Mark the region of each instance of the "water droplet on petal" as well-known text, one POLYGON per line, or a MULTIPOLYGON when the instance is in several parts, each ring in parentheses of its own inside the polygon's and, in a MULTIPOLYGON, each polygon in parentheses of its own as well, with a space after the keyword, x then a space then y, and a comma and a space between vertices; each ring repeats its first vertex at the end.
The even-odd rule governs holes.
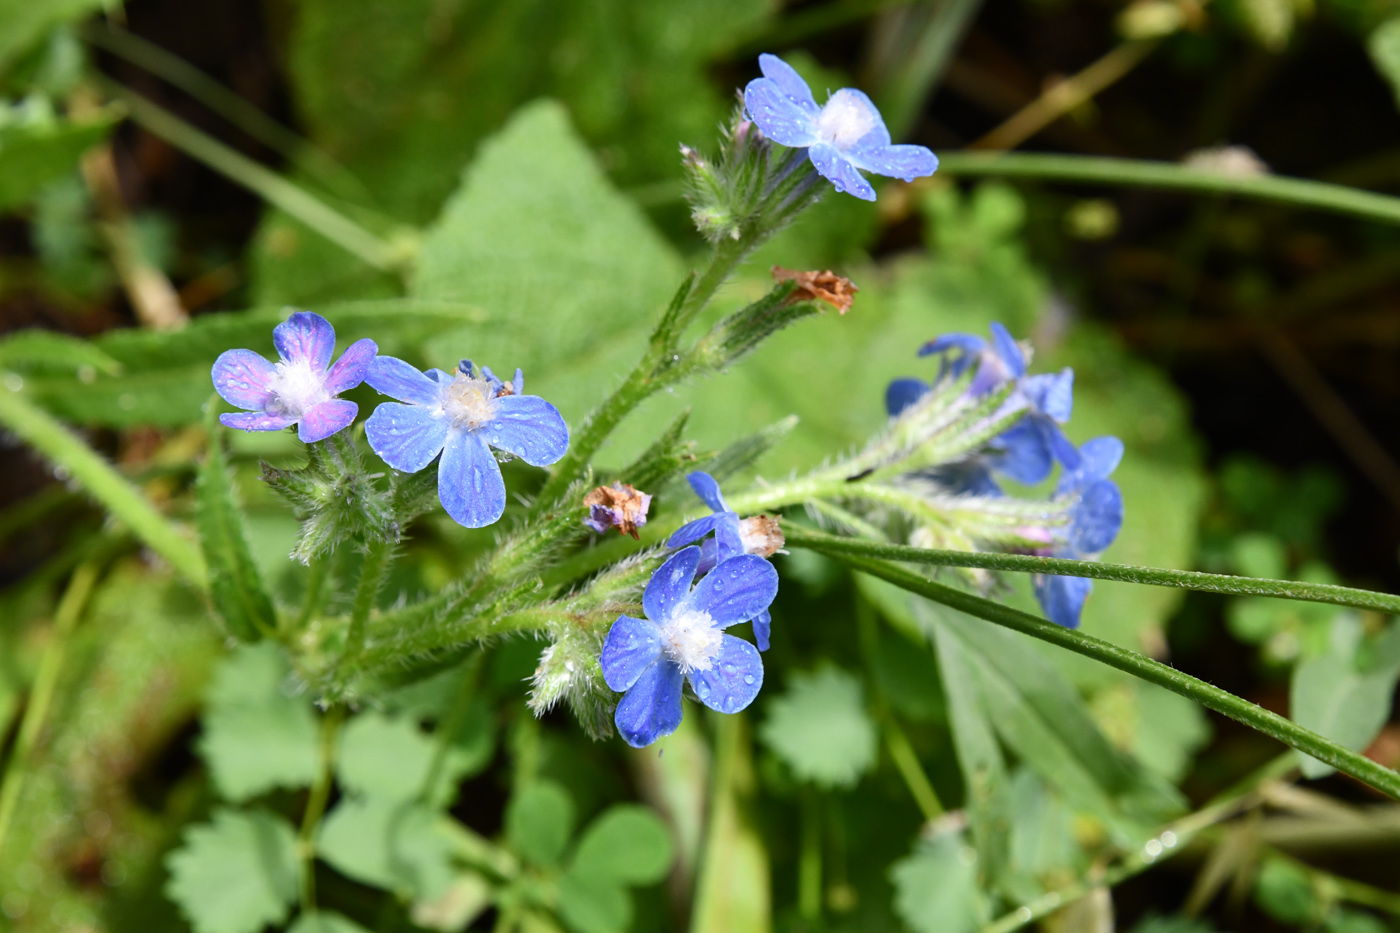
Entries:
POLYGON ((749 674, 744 676, 744 683, 747 685, 753 685, 755 681, 755 677, 751 674, 749 674))

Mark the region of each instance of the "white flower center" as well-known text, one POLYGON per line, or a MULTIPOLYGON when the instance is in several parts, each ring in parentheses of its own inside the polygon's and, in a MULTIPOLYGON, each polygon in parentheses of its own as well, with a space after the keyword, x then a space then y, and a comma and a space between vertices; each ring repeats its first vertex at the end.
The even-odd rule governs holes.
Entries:
POLYGON ((678 665, 684 674, 694 670, 709 671, 720 649, 723 636, 709 614, 694 610, 682 610, 674 614, 663 628, 662 639, 663 650, 669 659, 678 665))
POLYGON ((332 398, 325 385, 326 372, 314 370, 308 360, 281 361, 276 364, 276 372, 269 381, 269 388, 273 396, 268 405, 268 411, 275 411, 299 417, 316 406, 332 398))
POLYGON ((848 150, 876 126, 877 116, 872 107, 860 96, 842 88, 830 97, 818 117, 816 123, 817 133, 824 140, 832 144, 839 150, 848 150))
POLYGON ((456 426, 475 430, 495 418, 495 394, 492 383, 488 380, 459 373, 443 392, 442 401, 443 410, 456 426))

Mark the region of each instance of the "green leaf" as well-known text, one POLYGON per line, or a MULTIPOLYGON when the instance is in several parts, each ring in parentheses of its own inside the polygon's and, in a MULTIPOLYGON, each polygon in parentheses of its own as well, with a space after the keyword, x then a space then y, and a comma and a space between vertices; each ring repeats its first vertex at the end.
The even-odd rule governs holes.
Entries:
POLYGON ((520 787, 511 797, 505 812, 505 832, 508 842, 522 858, 541 866, 553 865, 562 853, 572 831, 574 818, 574 805, 567 792, 556 783, 546 780, 537 780, 520 787))
MULTIPOLYGON (((337 776, 347 789, 381 801, 415 800, 423 791, 433 762, 439 752, 442 736, 424 734, 413 717, 364 712, 349 721, 342 732, 337 754, 337 776)), ((436 783, 428 795, 428 803, 443 807, 453 798, 457 784, 466 774, 480 768, 481 758, 473 743, 466 745, 453 741, 445 752, 436 783)))
POLYGON ((1328 916, 1325 926, 1326 933, 1391 933, 1392 928, 1372 915, 1355 910, 1337 909, 1328 916))
POLYGON ((122 366, 118 362, 91 342, 65 334, 29 328, 0 338, 0 368, 18 372, 58 373, 82 379, 90 379, 99 374, 110 376, 120 372, 122 366))
POLYGON ((290 696, 284 690, 291 671, 278 645, 267 642, 235 648, 216 670, 208 695, 198 751, 209 766, 215 786, 223 798, 239 802, 277 787, 293 788, 310 785, 319 772, 319 748, 317 720, 307 699, 290 696))
POLYGON ((575 423, 611 388, 610 374, 624 371, 640 356, 650 324, 682 278, 678 258, 637 207, 612 187, 556 102, 529 104, 484 145, 423 243, 413 292, 420 298, 467 300, 483 308, 488 318, 481 327, 450 334, 432 343, 436 363, 458 359, 469 347, 472 358, 506 372, 518 366, 525 370, 527 391, 552 399, 570 423, 575 423))
POLYGON ((317 851, 326 862, 349 878, 390 890, 401 896, 421 900, 432 900, 442 896, 451 885, 454 875, 451 863, 452 842, 443 816, 418 803, 346 797, 328 814, 317 839, 317 851))
POLYGON ((282 923, 296 894, 299 878, 295 829, 282 817, 262 811, 215 810, 211 823, 196 825, 185 831, 183 845, 167 857, 166 865, 171 875, 164 891, 180 908, 197 933, 258 933, 265 925, 282 923))
POLYGON ((668 829, 658 816, 643 805, 618 805, 609 809, 590 824, 584 833, 572 860, 570 871, 580 876, 631 885, 650 885, 666 877, 674 857, 674 849, 668 829))
POLYGON ((828 787, 852 787, 874 764, 877 746, 877 730, 865 709, 860 679, 838 668, 824 667, 813 673, 793 673, 787 692, 769 702, 769 712, 760 730, 760 736, 764 743, 789 765, 797 777, 828 787))
MULTIPOLYGON (((1354 751, 1362 751, 1379 733, 1389 718, 1397 681, 1400 677, 1400 624, 1392 623, 1371 647, 1360 643, 1360 619, 1353 614, 1343 613, 1334 618, 1332 632, 1332 650, 1327 654, 1305 660, 1295 667, 1291 681, 1290 706, 1292 718, 1299 724, 1354 751)), ((1318 778, 1333 772, 1334 768, 1308 756, 1300 756, 1300 767, 1307 778, 1318 778)))
MULTIPOLYGON (((14 118, 0 111, 0 213, 27 201, 42 187, 63 177, 73 171, 83 153, 108 135, 117 122, 115 114, 105 111, 94 120, 79 123, 53 118, 11 122, 14 118)), ((0 10, 0 65, 4 62, 7 40, 4 10, 0 10)))
POLYGON ((1400 105, 1400 15, 1387 20, 1373 30, 1367 40, 1367 49, 1376 68, 1389 84, 1396 98, 1397 105, 1400 105))
POLYGON ((579 871, 576 866, 560 878, 558 886, 558 912, 569 928, 577 933, 622 933, 630 927, 632 916, 632 903, 628 893, 620 884, 579 871))
POLYGON ((909 928, 918 933, 966 933, 976 930, 988 917, 988 906, 977 885, 977 853, 964 842, 961 834, 946 833, 932 840, 920 841, 911 855, 893 865, 888 875, 895 889, 894 910, 909 928))
POLYGON ((1322 911, 1322 903, 1308 871, 1294 862, 1281 858, 1269 858, 1263 862, 1255 882, 1254 897, 1260 908, 1273 917, 1285 923, 1302 925, 1318 919, 1322 911))
POLYGON ((1218 933, 1217 928, 1211 923, 1203 919, 1184 916, 1174 916, 1166 917, 1149 915, 1135 925, 1129 933, 1218 933))
POLYGON ((322 911, 301 914, 286 933, 370 933, 367 929, 338 913, 322 911))
POLYGON ((214 428, 212 416, 206 461, 200 469, 197 482, 198 524, 201 546, 207 565, 212 602, 230 634, 241 641, 252 642, 276 631, 278 622, 275 609, 251 553, 243 525, 243 514, 235 500, 232 478, 224 450, 224 433, 214 428))
POLYGON ((465 870, 457 873, 448 889, 440 896, 431 900, 419 900, 413 904, 411 914, 413 922, 418 926, 447 932, 464 930, 491 905, 496 893, 491 883, 485 876, 475 871, 465 870))

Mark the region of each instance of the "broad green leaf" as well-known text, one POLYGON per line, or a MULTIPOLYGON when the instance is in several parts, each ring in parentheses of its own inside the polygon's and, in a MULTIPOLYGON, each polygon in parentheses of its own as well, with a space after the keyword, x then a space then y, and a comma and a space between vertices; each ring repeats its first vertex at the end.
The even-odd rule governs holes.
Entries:
MULTIPOLYGON (((0 213, 8 210, 31 198, 42 187, 63 177, 74 170, 81 155, 108 135, 117 122, 115 114, 107 112, 88 122, 74 122, 53 118, 11 122, 10 116, 0 111, 0 213)), ((0 68, 3 64, 7 41, 6 12, 0 7, 0 68)), ((13 6, 13 2, 4 2, 1 6, 13 6)), ((40 3, 27 6, 45 6, 40 3)))
POLYGON ((613 386, 615 375, 631 367, 640 355, 652 323, 682 279, 678 258, 638 208, 612 187, 556 102, 542 101, 524 108, 497 134, 487 141, 422 244, 413 292, 418 298, 468 301, 485 310, 484 324, 447 335, 431 343, 435 366, 466 356, 504 373, 523 367, 528 392, 549 398, 573 425, 613 386))
POLYGON ((1267 914, 1285 923, 1301 925, 1318 921, 1323 910, 1320 893, 1314 886, 1310 873, 1302 866, 1290 860, 1276 857, 1264 859, 1255 881, 1254 892, 1255 901, 1267 914))
POLYGON ((33 329, 15 332, 0 339, 0 368, 22 373, 31 372, 60 374, 91 379, 99 375, 116 375, 121 368, 119 363, 91 342, 65 334, 49 331, 33 329))
POLYGON ((168 856, 166 863, 170 876, 164 892, 177 904, 197 933, 258 933, 265 925, 282 923, 297 892, 299 872, 295 830, 284 818, 267 812, 218 809, 209 823, 196 825, 185 831, 183 845, 168 856))
POLYGON ((1211 923, 1203 919, 1184 916, 1172 916, 1168 917, 1149 915, 1134 926, 1129 933, 1218 933, 1217 928, 1211 923))
POLYGON ((1396 98, 1397 104, 1400 105, 1400 16, 1395 16, 1385 21, 1373 30, 1367 40, 1367 47, 1374 65, 1389 84, 1396 98))
POLYGON ((877 730, 865 709, 861 681, 853 675, 834 667, 824 667, 813 673, 793 672, 786 693, 769 701, 768 714, 760 730, 760 736, 765 744, 787 763, 797 777, 827 787, 852 787, 874 764, 877 747, 877 730))
POLYGON ((289 928, 288 933, 370 933, 365 928, 340 914, 326 911, 299 914, 295 923, 289 928))
POLYGON ((199 750, 222 797, 239 802, 277 787, 292 788, 310 785, 319 773, 319 746, 317 722, 308 698, 288 696, 284 688, 291 672, 278 645, 267 642, 235 648, 217 669, 208 693, 199 750))
MULTIPOLYGON (((337 750, 337 776, 342 785, 350 790, 380 801, 416 799, 424 789, 432 764, 440 749, 441 735, 424 733, 413 718, 367 711, 354 717, 344 727, 337 750)), ((460 779, 478 764, 480 756, 472 749, 453 744, 445 750, 436 783, 429 794, 429 803, 444 805, 449 802, 460 779)))
POLYGON ((666 877, 674 856, 674 849, 667 826, 649 808, 639 805, 618 805, 609 809, 590 824, 583 834, 572 860, 570 872, 579 876, 631 885, 650 885, 666 877))
POLYGON ((1326 933, 1390 933, 1392 928, 1374 916, 1357 910, 1336 909, 1328 916, 1325 926, 1326 933))
POLYGON ((1180 780, 1188 771, 1196 753, 1209 741, 1212 731, 1204 710, 1191 700, 1144 681, 1133 679, 1101 689, 1091 699, 1096 720, 1117 747, 1126 749, 1150 772, 1174 783, 1180 780))
POLYGON ((567 792, 556 783, 546 780, 536 780, 522 786, 512 795, 505 811, 505 832, 507 840, 517 853, 527 860, 541 866, 552 866, 561 855, 571 834, 574 818, 574 805, 567 792))
POLYGON ((354 880, 390 890, 401 896, 422 900, 432 900, 442 896, 451 885, 454 875, 451 862, 452 840, 442 821, 449 819, 417 803, 346 797, 327 815, 316 842, 317 851, 332 867, 354 880))
POLYGON ((940 720, 947 714, 935 659, 925 646, 915 643, 895 632, 882 629, 875 653, 874 668, 880 691, 901 716, 917 721, 940 720))
POLYGON ((630 925, 632 917, 632 905, 630 895, 619 883, 579 871, 577 866, 560 878, 558 885, 558 911, 568 928, 576 933, 624 933, 630 925))
POLYGON ((244 528, 243 513, 235 497, 232 478, 224 449, 223 433, 215 428, 212 416, 209 420, 210 431, 206 459, 199 472, 197 483, 198 525, 201 546, 207 565, 212 602, 230 634, 243 642, 253 642, 276 630, 278 621, 275 609, 251 554, 244 528))
MULTIPOLYGON (((1016 770, 1009 787, 1010 815, 1009 868, 1011 872, 1039 880, 1073 869, 1080 851, 1074 836, 1074 815, 1061 798, 1049 789, 1029 768, 1021 767, 1016 770)), ((1042 893, 1036 889, 1030 896, 1042 893)))
MULTIPOLYGON (((1333 623, 1333 648, 1328 654, 1304 660, 1295 667, 1291 682, 1290 707, 1292 718, 1298 723, 1351 750, 1361 751, 1375 738, 1389 718, 1397 681, 1400 676, 1400 624, 1392 623, 1370 648, 1368 659, 1360 648, 1360 621, 1354 614, 1344 613, 1337 616, 1333 623)), ((1334 768, 1308 756, 1300 756, 1300 767, 1307 778, 1318 778, 1331 773, 1334 768)))
POLYGON ((961 834, 945 833, 932 840, 920 841, 911 855, 897 862, 890 868, 889 879, 895 890, 894 910, 909 928, 917 933, 971 933, 988 919, 989 907, 977 884, 977 853, 965 843, 961 834))

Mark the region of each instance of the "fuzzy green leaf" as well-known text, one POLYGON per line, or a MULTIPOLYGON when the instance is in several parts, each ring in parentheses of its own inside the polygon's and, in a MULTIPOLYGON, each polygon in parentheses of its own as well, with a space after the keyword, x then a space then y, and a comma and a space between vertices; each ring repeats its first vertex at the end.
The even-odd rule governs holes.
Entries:
POLYGON ((877 742, 877 731, 865 709, 860 679, 835 667, 825 667, 811 674, 795 673, 786 692, 769 703, 769 714, 759 731, 763 742, 784 760, 798 777, 826 787, 849 787, 854 785, 874 764, 877 742))
POLYGON ((258 933, 265 925, 282 923, 296 894, 299 878, 295 830, 284 818, 266 812, 223 809, 216 811, 211 822, 186 829, 183 846, 169 855, 165 863, 171 875, 164 892, 178 905, 197 933, 258 933))
POLYGON ((235 500, 233 483, 223 445, 223 432, 212 426, 207 456, 197 481, 198 523, 202 550, 209 569, 209 582, 213 603, 229 632, 241 641, 252 642, 275 630, 277 626, 276 612, 252 557, 243 526, 243 514, 235 500))

